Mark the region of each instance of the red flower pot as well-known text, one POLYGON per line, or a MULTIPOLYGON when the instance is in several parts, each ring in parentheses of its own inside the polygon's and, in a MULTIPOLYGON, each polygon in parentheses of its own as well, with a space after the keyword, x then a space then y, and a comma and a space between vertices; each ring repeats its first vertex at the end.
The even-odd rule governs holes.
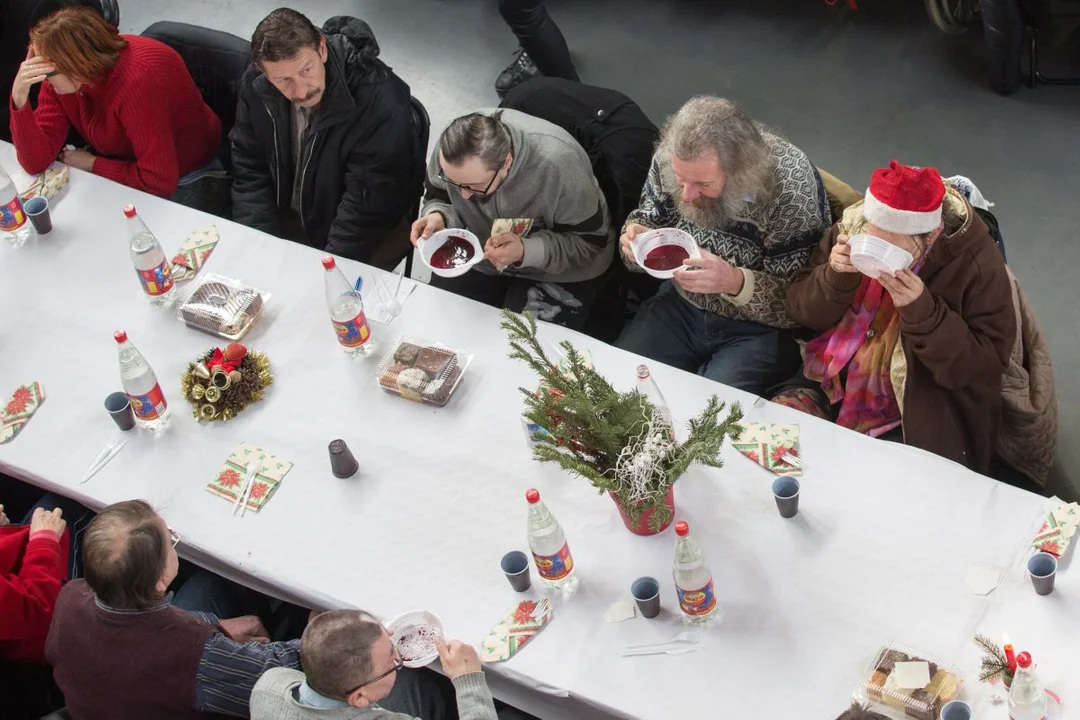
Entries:
POLYGON ((640 514, 635 522, 630 516, 620 499, 614 494, 609 492, 609 495, 614 502, 627 529, 636 535, 648 536, 658 534, 667 528, 674 519, 674 502, 673 487, 669 487, 664 502, 669 511, 668 518, 656 531, 650 527, 650 521, 657 508, 651 508, 640 514))

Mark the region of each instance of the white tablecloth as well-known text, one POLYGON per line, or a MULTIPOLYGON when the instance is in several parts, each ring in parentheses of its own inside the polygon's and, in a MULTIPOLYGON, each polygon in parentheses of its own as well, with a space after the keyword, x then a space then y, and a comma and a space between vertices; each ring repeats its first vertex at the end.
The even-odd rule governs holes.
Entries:
MULTIPOLYGON (((1080 572, 1063 567, 1055 596, 1036 597, 1022 571, 1025 549, 1047 502, 916 450, 863 437, 657 363, 651 368, 678 421, 698 413, 711 393, 742 404, 750 419, 800 423, 805 466, 800 515, 781 520, 770 494, 770 475, 727 447, 723 470, 694 467, 676 486, 677 516, 688 520, 712 567, 723 620, 706 631, 703 651, 686 655, 620 658, 621 646, 666 638, 680 628, 670 576, 674 534, 640 538, 625 530, 611 501, 578 479, 532 461, 519 420, 518 386, 536 384, 525 366, 510 361, 496 310, 420 285, 392 325, 372 328, 382 351, 405 333, 476 354, 462 385, 445 409, 407 402, 376 387, 373 360, 355 362, 339 351, 324 305, 320 253, 73 171, 71 185, 53 202, 54 233, 16 250, 0 246, 0 395, 26 381, 41 380, 49 398, 18 439, 0 448, 0 469, 98 506, 138 496, 152 502, 183 537, 182 553, 212 569, 295 601, 322 607, 356 606, 386 617, 421 606, 439 614, 452 636, 477 644, 516 600, 497 561, 509 549, 525 549, 525 488, 536 487, 565 528, 582 583, 575 596, 554 598, 555 619, 517 658, 486 669, 497 694, 545 718, 635 717, 831 718, 840 713, 879 645, 896 640, 957 661, 964 675, 964 696, 988 710, 989 688, 978 684, 973 632, 1009 633, 1018 648, 1032 651, 1045 682, 1069 700, 1080 701, 1080 676, 1073 670, 1072 647, 1080 636, 1080 572), (270 356, 275 380, 265 400, 226 424, 197 424, 179 394, 179 377, 189 359, 217 342, 144 301, 128 257, 122 206, 131 201, 170 253, 192 230, 215 222, 222 238, 206 267, 273 293, 267 314, 244 342, 270 356), (76 483, 103 444, 117 434, 101 403, 119 384, 112 330, 123 327, 156 370, 174 415, 168 432, 158 438, 138 431, 113 463, 83 486, 76 483), (233 448, 245 440, 296 464, 263 512, 234 520, 231 505, 204 489, 233 448), (661 579, 661 618, 605 624, 604 612, 640 574, 661 579), (330 473, 326 444, 339 436, 348 442, 362 466, 357 478, 340 481, 330 473), (1003 583, 988 597, 973 595, 964 580, 976 565, 1002 568, 1003 583)), ((639 358, 563 329, 543 326, 544 340, 572 339, 614 383, 629 387, 639 358)), ((373 269, 343 260, 345 272, 372 278, 373 269)), ((0 163, 14 164, 11 146, 2 145, 0 163)), ((979 717, 1006 717, 1001 706, 979 717)))

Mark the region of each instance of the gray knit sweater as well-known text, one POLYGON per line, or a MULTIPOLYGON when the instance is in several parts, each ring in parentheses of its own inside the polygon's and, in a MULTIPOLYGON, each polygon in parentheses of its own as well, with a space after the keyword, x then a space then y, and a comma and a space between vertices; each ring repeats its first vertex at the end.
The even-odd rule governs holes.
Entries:
POLYGON ((680 214, 673 197, 670 173, 664 171, 671 159, 658 153, 654 157, 638 209, 630 213, 626 225, 636 223, 649 228, 676 227, 691 234, 700 246, 742 270, 744 278, 743 290, 737 295, 687 293, 675 285, 681 296, 697 307, 737 320, 747 320, 781 328, 794 327, 785 309, 786 290, 792 279, 808 265, 811 253, 831 224, 831 213, 823 183, 817 170, 802 151, 782 138, 766 133, 765 137, 773 159, 772 188, 766 197, 748 199, 742 212, 721 228, 703 227, 690 222, 680 214))
MULTIPOLYGON (((608 269, 614 252, 614 235, 606 202, 594 176, 588 156, 571 135, 556 125, 514 110, 504 110, 501 117, 511 136, 513 161, 506 179, 488 199, 464 199, 456 188, 449 188, 439 177, 438 151, 432 153, 428 168, 423 215, 437 210, 445 216, 448 227, 467 228, 484 243, 490 237, 493 220, 501 218, 533 218, 532 229, 523 240, 524 255, 519 267, 508 267, 504 274, 548 282, 580 282, 598 277, 608 269)), ((498 273, 489 262, 485 261, 473 268, 489 275, 498 273)), ((492 115, 494 110, 480 110, 482 114, 492 115)))
MULTIPOLYGON (((265 672, 253 689, 250 704, 250 718, 256 720, 419 720, 408 715, 394 712, 375 706, 364 708, 347 707, 337 708, 320 708, 303 705, 298 701, 298 689, 305 680, 305 674, 297 670, 285 668, 276 668, 265 672)), ((453 680, 460 720, 497 720, 494 703, 482 671, 463 675, 453 680)))

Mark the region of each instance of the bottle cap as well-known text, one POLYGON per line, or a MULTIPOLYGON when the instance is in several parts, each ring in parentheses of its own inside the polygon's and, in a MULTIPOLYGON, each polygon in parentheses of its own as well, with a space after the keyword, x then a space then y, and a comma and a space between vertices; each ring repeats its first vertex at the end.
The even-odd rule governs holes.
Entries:
POLYGON ((327 255, 322 258, 322 264, 325 270, 330 270, 336 267, 336 262, 334 257, 327 255))
POLYGON ((539 501, 540 497, 539 492, 535 489, 528 489, 526 493, 526 498, 529 503, 535 503, 539 501))
POLYGON ((135 217, 137 213, 134 205, 126 205, 123 210, 125 217, 130 218, 135 217))
POLYGON ((687 536, 689 533, 689 527, 687 521, 679 521, 675 523, 675 530, 677 535, 681 537, 687 536))
POLYGON ((650 376, 650 372, 647 366, 643 364, 637 366, 636 371, 638 379, 642 379, 646 378, 650 376))
POLYGON ((126 331, 122 330, 118 330, 114 332, 114 338, 117 343, 123 343, 127 341, 127 336, 126 331))
POLYGON ((1020 652, 1016 658, 1017 666, 1021 668, 1028 668, 1032 664, 1032 660, 1031 655, 1027 652, 1020 652))

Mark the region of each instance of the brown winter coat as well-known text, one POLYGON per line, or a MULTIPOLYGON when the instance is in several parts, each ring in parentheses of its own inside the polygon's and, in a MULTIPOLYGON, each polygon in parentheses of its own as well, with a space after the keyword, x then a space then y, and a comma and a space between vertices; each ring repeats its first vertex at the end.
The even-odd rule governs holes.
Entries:
MULTIPOLYGON (((1010 280, 1004 262, 986 225, 959 193, 948 188, 943 209, 944 232, 932 246, 918 274, 927 290, 913 303, 897 309, 900 317, 900 339, 895 348, 890 375, 901 410, 905 442, 968 466, 975 471, 986 472, 993 454, 1001 420, 1002 380, 1017 333, 1010 280)), ((862 277, 860 273, 838 273, 829 266, 829 254, 839 234, 856 234, 863 223, 861 201, 846 209, 842 220, 827 232, 812 255, 810 267, 791 283, 786 298, 787 311, 793 320, 820 333, 837 325, 852 302, 862 277)))

